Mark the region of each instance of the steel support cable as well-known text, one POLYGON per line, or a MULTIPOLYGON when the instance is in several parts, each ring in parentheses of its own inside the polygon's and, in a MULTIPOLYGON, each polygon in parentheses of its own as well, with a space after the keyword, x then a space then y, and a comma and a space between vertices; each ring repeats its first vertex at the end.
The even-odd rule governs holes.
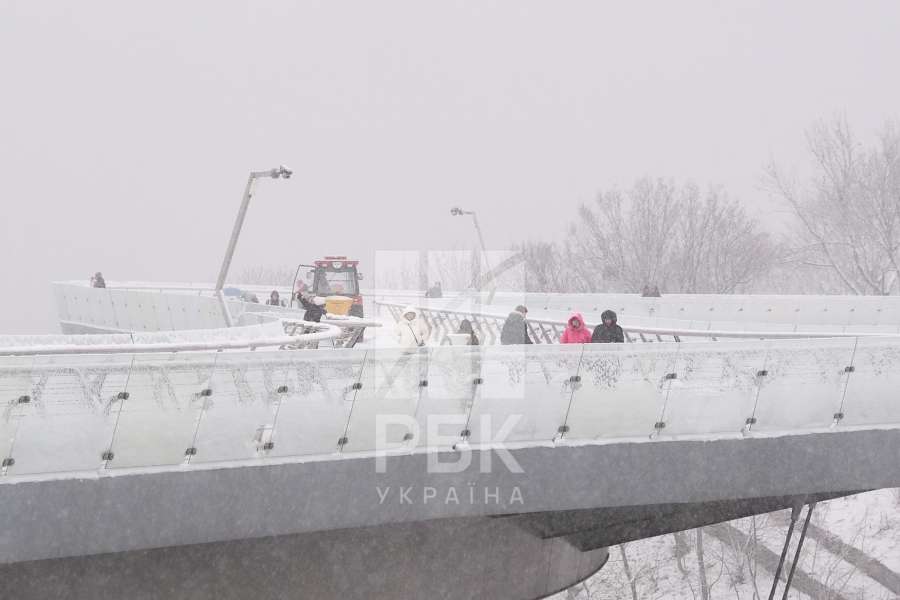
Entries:
POLYGON ((790 523, 786 536, 785 541, 779 560, 774 576, 772 586, 767 600, 773 600, 781 574, 792 536, 799 514, 802 509, 802 505, 799 501, 792 508, 790 523))
POLYGON ((811 515, 817 502, 813 502, 808 505, 806 518, 801 533, 795 553, 794 559, 791 566, 788 577, 786 582, 782 600, 787 600, 797 565, 798 564, 802 548, 811 519, 811 515))

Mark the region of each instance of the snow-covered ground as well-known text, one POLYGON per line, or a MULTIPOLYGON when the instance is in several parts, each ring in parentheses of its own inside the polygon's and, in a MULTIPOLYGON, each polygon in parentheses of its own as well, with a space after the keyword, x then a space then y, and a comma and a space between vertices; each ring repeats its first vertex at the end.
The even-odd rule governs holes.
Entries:
MULTIPOLYGON (((584 583, 554 596, 552 600, 605 600, 637 598, 641 600, 702 598, 697 552, 697 530, 683 532, 681 539, 686 542, 679 562, 675 535, 663 535, 610 548, 610 559, 606 566, 584 583)), ((710 599, 755 599, 768 597, 774 574, 767 566, 762 552, 753 550, 753 541, 776 557, 781 552, 791 511, 780 512, 732 521, 728 526, 711 526, 702 529, 705 570, 710 599), (734 529, 745 535, 734 534, 734 529)), ((811 523, 861 552, 867 560, 874 559, 897 579, 900 574, 900 489, 869 492, 817 504, 811 523)), ((844 598, 850 600, 895 600, 900 598, 896 585, 886 585, 860 569, 860 556, 829 549, 810 533, 805 540, 795 580, 789 598, 796 600, 819 600, 844 598), (814 584, 798 585, 802 572, 814 580, 814 584), (806 587, 807 594, 797 587, 806 587)), ((788 572, 806 511, 800 517, 790 548, 784 572, 788 572)), ((784 582, 779 584, 776 598, 782 598, 784 582)))
POLYGON ((822 505, 828 529, 846 543, 859 547, 868 554, 879 560, 896 573, 900 574, 900 489, 878 491, 834 500, 822 505))

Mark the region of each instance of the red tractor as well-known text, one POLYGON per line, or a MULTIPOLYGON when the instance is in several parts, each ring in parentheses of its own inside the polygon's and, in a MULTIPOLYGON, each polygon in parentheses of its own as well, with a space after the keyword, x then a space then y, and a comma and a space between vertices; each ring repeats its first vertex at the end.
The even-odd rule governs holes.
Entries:
POLYGON ((300 281, 299 277, 295 278, 294 288, 295 292, 302 292, 326 298, 330 296, 342 296, 352 299, 352 304, 349 310, 351 316, 364 317, 363 300, 359 290, 359 281, 363 277, 358 271, 358 260, 348 260, 346 256, 326 256, 321 260, 316 260, 313 265, 299 265, 297 272, 298 276, 301 268, 305 267, 309 269, 306 276, 309 284, 300 281))

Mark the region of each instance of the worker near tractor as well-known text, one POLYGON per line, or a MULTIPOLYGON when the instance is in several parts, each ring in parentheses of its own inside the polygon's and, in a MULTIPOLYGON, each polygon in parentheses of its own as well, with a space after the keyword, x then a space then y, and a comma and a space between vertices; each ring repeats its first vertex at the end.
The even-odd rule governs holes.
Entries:
POLYGON ((303 318, 304 321, 313 322, 320 322, 322 317, 326 315, 325 303, 325 299, 320 297, 315 297, 301 293, 298 293, 298 300, 302 306, 306 311, 303 318))
POLYGON ((411 306, 409 306, 404 309, 402 314, 396 325, 396 334, 398 339, 399 345, 403 348, 411 349, 425 346, 426 341, 428 334, 428 330, 421 318, 417 309, 411 306))

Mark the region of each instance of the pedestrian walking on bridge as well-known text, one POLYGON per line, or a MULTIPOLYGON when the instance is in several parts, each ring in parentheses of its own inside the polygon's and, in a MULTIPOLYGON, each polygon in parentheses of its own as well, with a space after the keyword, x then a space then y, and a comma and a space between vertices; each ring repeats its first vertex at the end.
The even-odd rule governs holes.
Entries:
POLYGON ((533 343, 528 334, 527 326, 525 318, 528 311, 524 305, 518 305, 514 311, 509 314, 502 327, 501 332, 501 344, 505 345, 528 344, 533 343))
POLYGON ((590 343, 593 337, 585 324, 581 313, 575 312, 569 319, 565 330, 560 339, 560 343, 565 344, 579 344, 590 343))
POLYGON ((602 323, 595 328, 591 338, 591 342, 596 343, 624 343, 624 334, 622 329, 617 323, 617 316, 615 312, 611 310, 605 310, 601 315, 602 323))

